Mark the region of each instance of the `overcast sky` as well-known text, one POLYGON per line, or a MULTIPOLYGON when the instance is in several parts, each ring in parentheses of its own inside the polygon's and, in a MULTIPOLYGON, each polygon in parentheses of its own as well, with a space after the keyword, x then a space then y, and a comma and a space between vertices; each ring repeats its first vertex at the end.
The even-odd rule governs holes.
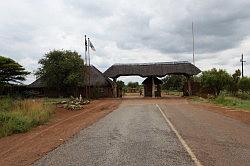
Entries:
MULTIPOLYGON (((156 62, 177 61, 188 61, 192 62, 192 20, 194 23, 195 47, 195 62, 196 66, 203 70, 214 68, 222 68, 232 73, 237 69, 241 68, 240 59, 243 52, 245 56, 245 75, 250 75, 250 0, 157 0, 152 1, 142 0, 91 0, 12 0, 5 1, 1 0, 0 7, 0 55, 12 58, 18 62, 31 72, 35 71, 38 67, 38 60, 43 57, 46 52, 55 49, 66 49, 75 50, 84 56, 84 33, 90 38, 96 49, 96 52, 91 52, 91 63, 103 72, 114 63, 156 62)), ((136 80, 142 80, 137 77, 127 77, 122 79, 126 82, 136 80)), ((25 83, 29 83, 34 81, 35 77, 30 75, 25 83)))

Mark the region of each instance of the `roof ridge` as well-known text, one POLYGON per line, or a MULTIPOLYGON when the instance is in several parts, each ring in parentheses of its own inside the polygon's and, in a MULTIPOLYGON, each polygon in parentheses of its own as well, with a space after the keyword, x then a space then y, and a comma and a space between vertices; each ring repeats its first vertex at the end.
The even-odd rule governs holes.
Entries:
POLYGON ((192 64, 188 61, 175 61, 171 62, 159 62, 145 63, 116 63, 112 66, 127 65, 153 65, 156 64, 154 65, 160 64, 158 65, 163 64, 192 64))

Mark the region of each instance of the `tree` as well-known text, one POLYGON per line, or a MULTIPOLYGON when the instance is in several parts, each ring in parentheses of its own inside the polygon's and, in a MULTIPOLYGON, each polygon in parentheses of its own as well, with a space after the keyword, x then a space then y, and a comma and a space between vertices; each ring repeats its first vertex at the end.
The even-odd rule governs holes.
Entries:
POLYGON ((213 69, 206 71, 202 72, 201 79, 201 83, 202 87, 207 88, 213 91, 216 96, 218 96, 220 94, 221 90, 225 89, 227 85, 228 85, 230 80, 230 76, 226 71, 221 69, 218 70, 214 68, 213 69))
POLYGON ((184 84, 186 80, 185 76, 181 75, 170 75, 166 76, 166 77, 162 79, 163 83, 163 84, 162 88, 168 90, 178 90, 178 91, 182 90, 184 84))
POLYGON ((137 82, 128 82, 127 86, 130 88, 139 88, 139 83, 137 82))
POLYGON ((235 96, 237 93, 239 89, 239 84, 241 73, 242 72, 238 69, 239 70, 236 70, 234 74, 230 77, 229 83, 227 87, 228 91, 230 92, 235 96))
POLYGON ((239 84, 239 89, 243 91, 244 92, 248 92, 249 94, 250 90, 250 78, 248 77, 244 77, 240 79, 239 84))
POLYGON ((49 87, 56 88, 57 92, 59 93, 59 92, 67 87, 73 87, 82 86, 84 81, 84 70, 85 68, 83 59, 81 59, 81 57, 77 52, 68 50, 55 50, 53 51, 49 51, 51 52, 45 54, 44 58, 43 58, 39 60, 39 64, 41 64, 41 66, 36 73, 36 75, 44 81, 48 88, 49 87))
POLYGON ((125 85, 123 81, 119 80, 118 82, 117 80, 117 86, 119 89, 123 89, 125 86, 125 85))
POLYGON ((0 57, 0 84, 20 83, 25 80, 25 77, 31 72, 25 71, 25 70, 22 66, 13 60, 9 58, 1 56, 0 57))

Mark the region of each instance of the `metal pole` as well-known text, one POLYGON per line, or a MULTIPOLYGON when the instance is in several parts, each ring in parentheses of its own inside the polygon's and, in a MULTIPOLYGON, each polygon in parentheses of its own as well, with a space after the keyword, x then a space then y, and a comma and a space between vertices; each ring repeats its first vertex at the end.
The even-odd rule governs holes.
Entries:
MULTIPOLYGON (((85 41, 84 39, 85 44, 84 44, 85 58, 85 63, 87 68, 87 43, 86 34, 85 36, 85 41)), ((87 90, 87 85, 85 82, 85 97, 87 98, 88 97, 87 90)), ((84 70, 85 74, 84 77, 87 78, 87 71, 85 67, 85 72, 84 70)), ((85 78, 84 82, 86 80, 85 78)))
POLYGON ((90 97, 90 79, 91 77, 90 76, 91 72, 90 74, 91 70, 90 59, 90 54, 89 50, 90 44, 90 40, 88 37, 88 54, 89 66, 88 64, 89 68, 88 66, 89 71, 88 69, 89 74, 88 72, 89 76, 88 74, 89 78, 88 84, 89 86, 89 99, 90 97))
POLYGON ((193 21, 192 24, 192 31, 193 45, 193 65, 195 65, 194 52, 194 34, 193 25, 193 21))
POLYGON ((242 76, 243 77, 244 77, 244 73, 243 75, 244 72, 243 70, 244 62, 247 62, 245 61, 244 61, 243 57, 243 53, 242 55, 242 58, 240 60, 242 67, 242 72, 241 70, 242 76))

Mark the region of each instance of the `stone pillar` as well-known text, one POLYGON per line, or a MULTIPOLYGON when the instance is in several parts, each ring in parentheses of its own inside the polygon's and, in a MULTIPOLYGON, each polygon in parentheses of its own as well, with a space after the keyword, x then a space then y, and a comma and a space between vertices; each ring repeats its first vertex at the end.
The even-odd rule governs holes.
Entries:
POLYGON ((152 98, 155 98, 155 88, 154 77, 152 77, 152 98))
POLYGON ((191 77, 189 76, 187 76, 187 80, 188 90, 188 95, 191 96, 192 94, 191 81, 191 77))
POLYGON ((116 98, 117 98, 117 81, 116 83, 117 78, 113 78, 114 85, 113 88, 113 97, 116 98))

